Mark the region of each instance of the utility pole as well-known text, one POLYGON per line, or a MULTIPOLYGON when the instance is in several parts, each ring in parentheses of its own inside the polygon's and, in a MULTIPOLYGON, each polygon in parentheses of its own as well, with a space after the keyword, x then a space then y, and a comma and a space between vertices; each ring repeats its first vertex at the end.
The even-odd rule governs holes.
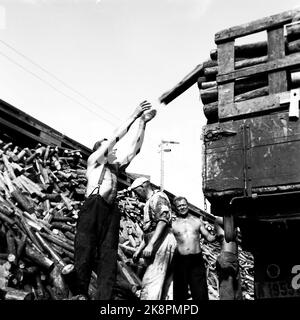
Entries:
POLYGON ((160 179, 160 190, 163 191, 164 189, 164 152, 171 152, 171 149, 166 147, 169 144, 179 144, 179 142, 173 141, 169 141, 161 140, 161 142, 159 146, 160 148, 159 153, 160 151, 161 161, 161 165, 160 172, 161 170, 160 179))

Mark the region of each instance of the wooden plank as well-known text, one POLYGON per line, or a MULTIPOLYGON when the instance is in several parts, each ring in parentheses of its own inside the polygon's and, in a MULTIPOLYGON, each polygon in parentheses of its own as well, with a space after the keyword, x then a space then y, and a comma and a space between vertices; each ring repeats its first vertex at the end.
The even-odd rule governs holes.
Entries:
POLYGON ((238 102, 233 103, 225 106, 219 106, 218 114, 220 119, 229 119, 241 116, 242 115, 248 115, 266 111, 271 110, 279 109, 284 103, 289 103, 290 99, 290 92, 288 91, 282 93, 269 95, 256 98, 249 100, 238 102))
POLYGON ((299 52, 287 56, 283 58, 272 61, 268 61, 268 62, 253 66, 238 70, 225 74, 218 75, 216 79, 218 84, 223 84, 234 80, 238 78, 250 76, 256 74, 280 70, 287 68, 295 67, 300 65, 300 54, 299 52))
POLYGON ((203 71, 203 64, 201 64, 197 66, 186 76, 173 88, 159 97, 160 104, 161 103, 168 104, 188 89, 197 82, 197 80, 202 73, 203 71))
POLYGON ((58 139, 54 136, 49 134, 49 133, 41 131, 39 136, 40 136, 43 141, 45 141, 45 143, 51 145, 51 144, 59 146, 61 146, 61 139, 58 139))
POLYGON ((215 43, 218 44, 223 42, 241 37, 265 30, 265 29, 274 28, 277 26, 281 26, 287 23, 291 22, 296 14, 300 12, 299 8, 298 10, 291 10, 283 12, 282 13, 266 17, 247 23, 229 28, 216 33, 215 36, 215 43))
MULTIPOLYGON (((268 30, 267 35, 268 33, 268 55, 269 61, 271 61, 285 57, 285 41, 284 36, 283 27, 276 29, 268 30)), ((269 88, 269 94, 287 91, 287 78, 286 71, 286 70, 273 72, 268 74, 269 88)))
MULTIPOLYGON (((234 71, 234 62, 235 58, 234 53, 234 41, 231 41, 226 43, 218 45, 218 53, 219 51, 218 60, 218 68, 220 73, 226 73, 234 71)), ((218 86, 218 97, 219 105, 225 105, 231 103, 233 103, 234 99, 234 82, 229 83, 223 84, 218 86)))

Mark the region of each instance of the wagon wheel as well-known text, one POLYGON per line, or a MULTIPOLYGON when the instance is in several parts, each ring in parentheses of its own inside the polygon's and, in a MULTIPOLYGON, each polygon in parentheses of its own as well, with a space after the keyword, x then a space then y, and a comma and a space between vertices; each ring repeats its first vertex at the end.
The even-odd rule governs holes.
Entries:
POLYGON ((234 217, 231 213, 231 215, 225 215, 224 218, 224 226, 225 240, 228 242, 234 241, 235 237, 234 219, 234 217))

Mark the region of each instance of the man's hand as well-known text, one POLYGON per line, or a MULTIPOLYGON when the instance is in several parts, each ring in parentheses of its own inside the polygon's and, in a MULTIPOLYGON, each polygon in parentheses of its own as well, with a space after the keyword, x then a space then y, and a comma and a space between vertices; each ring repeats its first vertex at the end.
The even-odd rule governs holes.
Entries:
POLYGON ((151 257, 153 252, 153 246, 150 242, 145 248, 143 251, 143 256, 146 257, 151 257))
POLYGON ((139 104, 139 106, 135 109, 134 114, 134 116, 137 118, 141 116, 143 113, 144 112, 150 109, 151 109, 151 103, 146 100, 139 104))
POLYGON ((153 110, 146 111, 142 114, 141 119, 144 123, 146 123, 152 120, 155 116, 157 112, 155 109, 151 109, 153 110))

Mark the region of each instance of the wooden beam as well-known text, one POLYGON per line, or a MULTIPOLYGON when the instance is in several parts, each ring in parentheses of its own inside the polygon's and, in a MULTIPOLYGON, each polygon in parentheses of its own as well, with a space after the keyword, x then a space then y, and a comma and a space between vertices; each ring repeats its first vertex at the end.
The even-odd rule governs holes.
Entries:
POLYGON ((269 28, 275 28, 276 26, 280 26, 291 22, 296 15, 299 14, 300 10, 291 10, 283 12, 279 14, 274 15, 263 18, 247 23, 229 28, 216 33, 215 36, 215 43, 218 44, 223 42, 228 41, 244 36, 259 32, 269 28))
POLYGON ((270 61, 257 65, 238 70, 217 76, 217 80, 218 84, 223 84, 234 80, 238 78, 250 76, 256 74, 272 71, 281 70, 287 68, 289 68, 300 65, 300 53, 294 53, 283 58, 270 61))
POLYGON ((219 107, 218 114, 220 119, 224 120, 225 119, 229 119, 243 115, 247 115, 254 114, 260 112, 264 112, 268 110, 273 110, 278 109, 284 104, 289 103, 290 99, 290 91, 279 93, 260 97, 249 100, 238 102, 233 103, 228 105, 219 107))
POLYGON ((186 76, 173 88, 162 95, 159 98, 160 103, 166 104, 166 105, 172 101, 188 89, 197 82, 197 80, 203 71, 203 64, 201 64, 197 66, 186 76))

